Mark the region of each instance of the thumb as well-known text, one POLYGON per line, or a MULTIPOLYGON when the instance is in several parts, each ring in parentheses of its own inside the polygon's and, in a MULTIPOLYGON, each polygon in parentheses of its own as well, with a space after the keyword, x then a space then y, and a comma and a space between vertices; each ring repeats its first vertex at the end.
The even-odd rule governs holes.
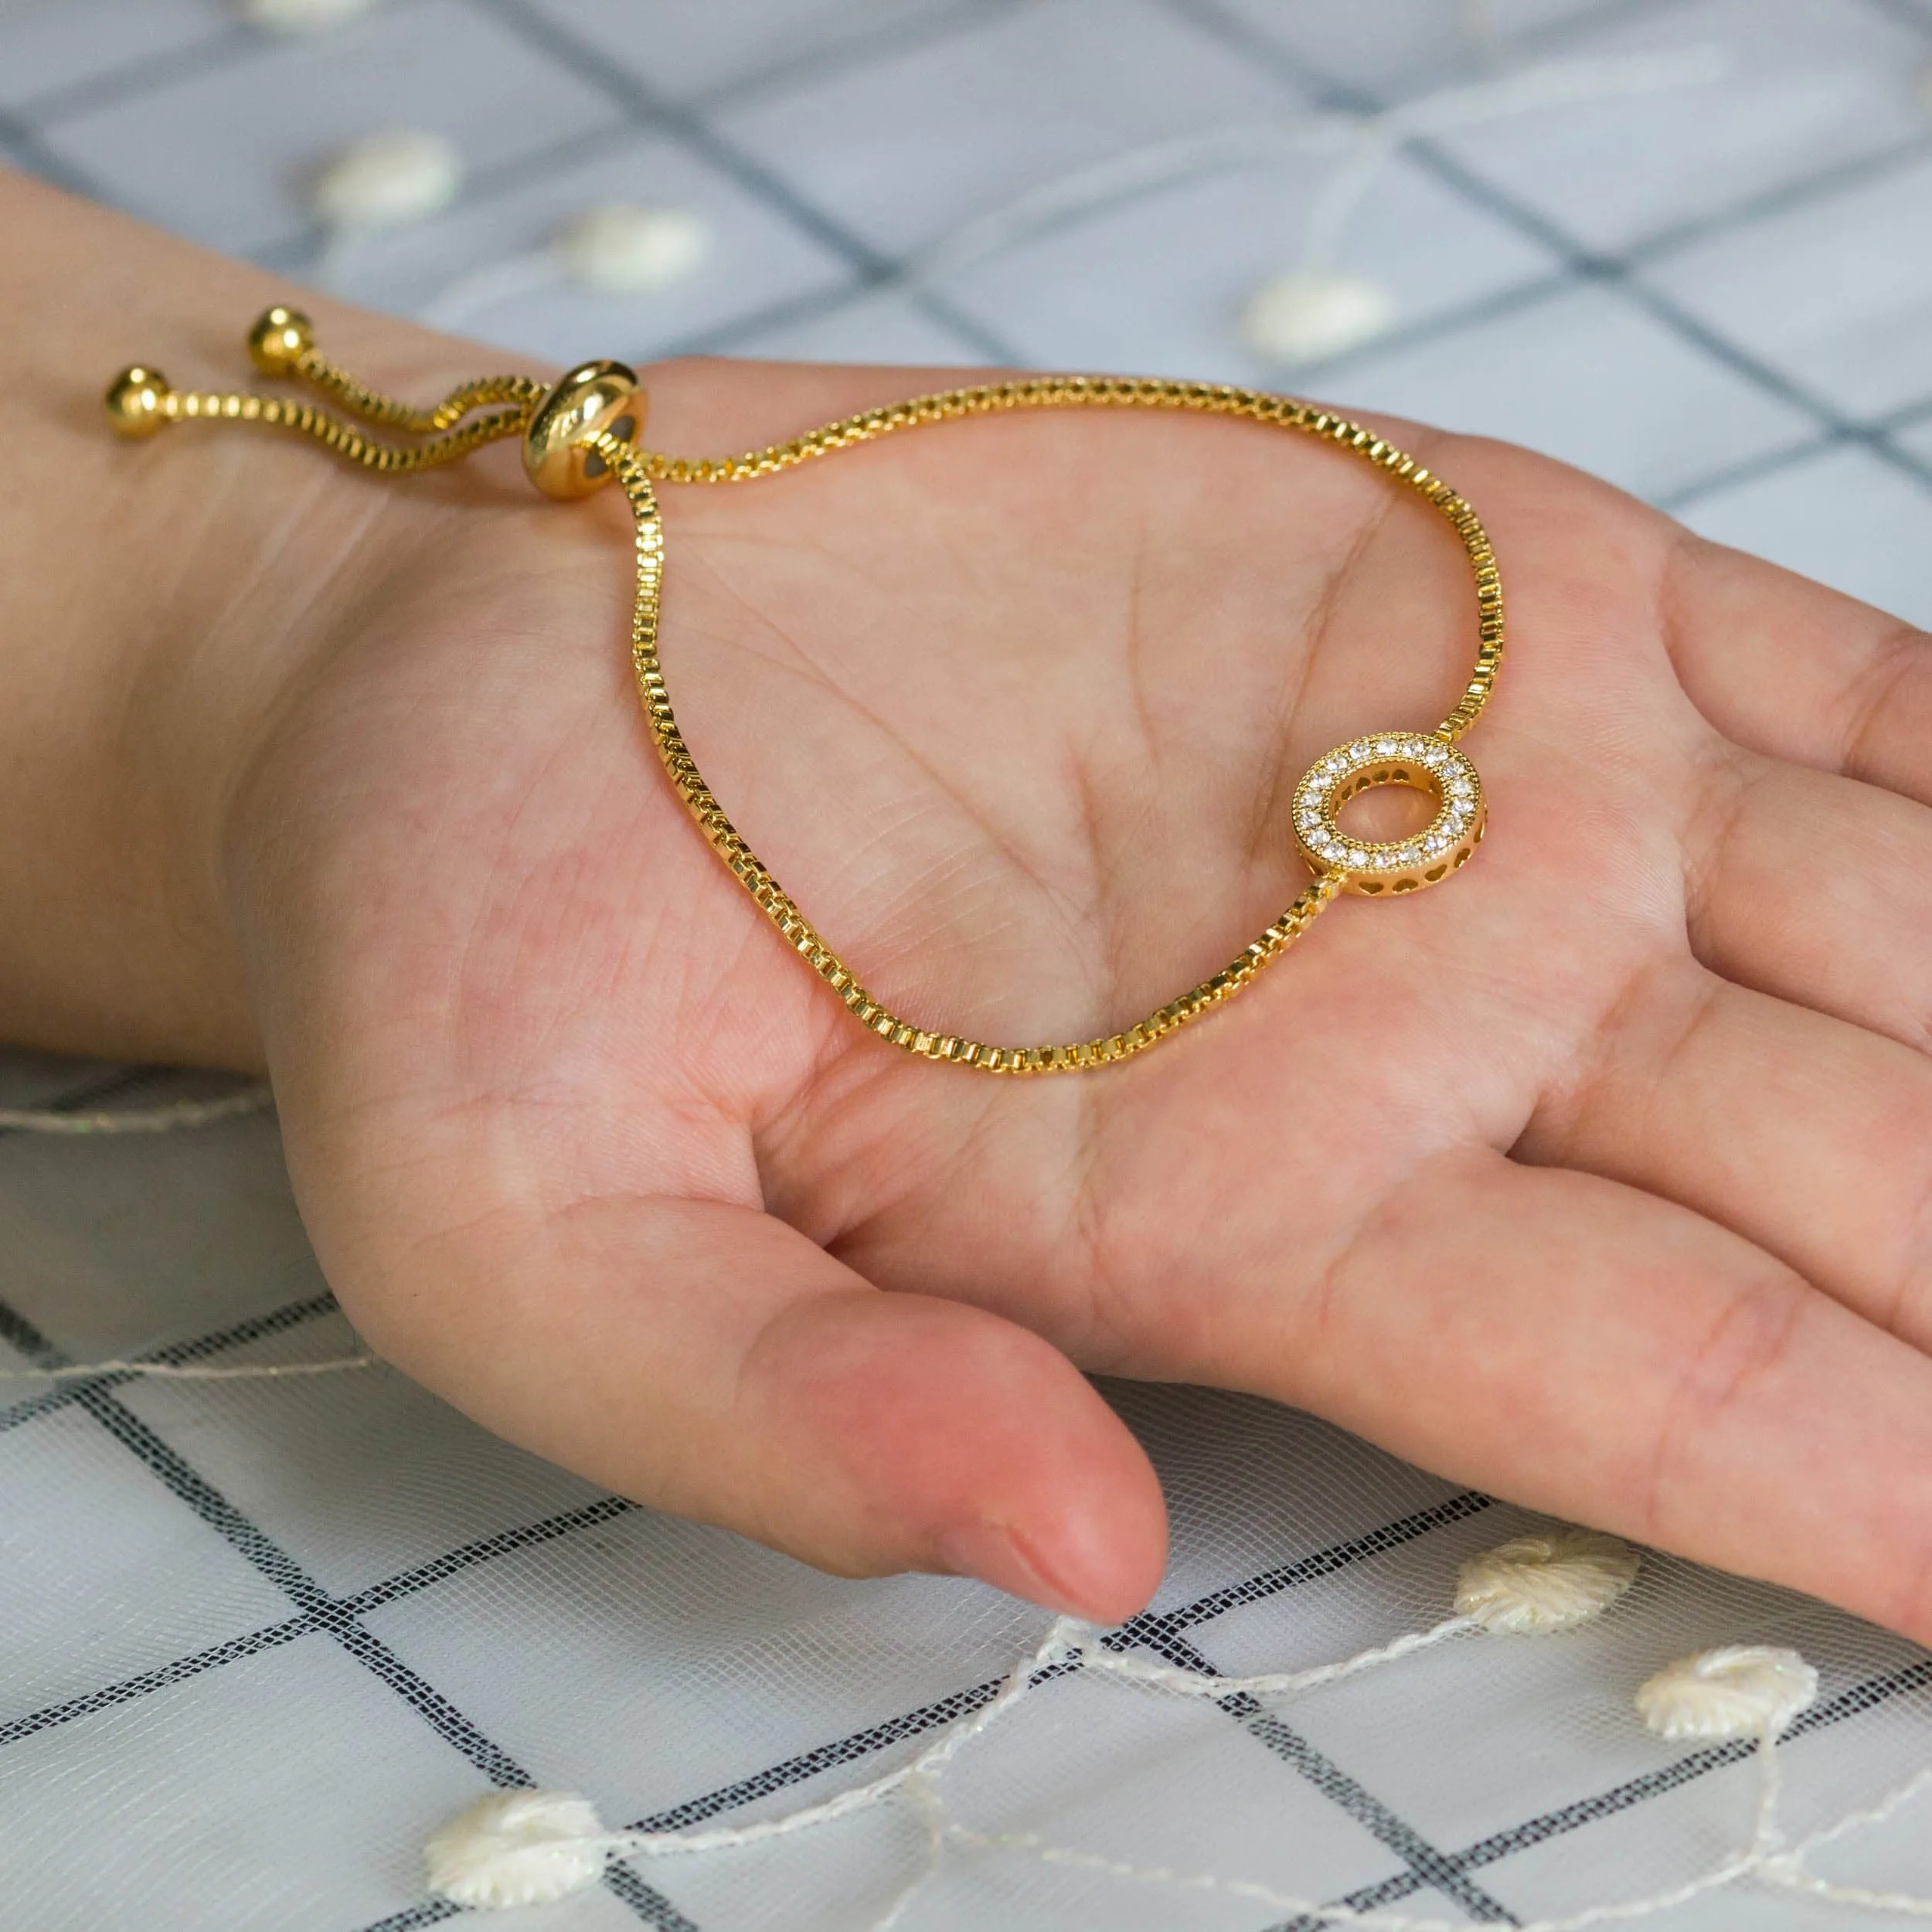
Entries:
POLYGON ((623 1196, 594 1199, 543 1215, 515 1209, 395 1251, 396 1279, 380 1254, 347 1256, 338 1291, 358 1326, 387 1358, 492 1430, 641 1502, 732 1528, 831 1571, 857 1576, 916 1569, 968 1575, 1056 1610, 1114 1623, 1143 1605, 1165 1563, 1165 1521, 1158 1481, 1139 1445, 1070 1361, 1030 1331, 964 1303, 879 1290, 787 1225, 748 1206, 623 1196))

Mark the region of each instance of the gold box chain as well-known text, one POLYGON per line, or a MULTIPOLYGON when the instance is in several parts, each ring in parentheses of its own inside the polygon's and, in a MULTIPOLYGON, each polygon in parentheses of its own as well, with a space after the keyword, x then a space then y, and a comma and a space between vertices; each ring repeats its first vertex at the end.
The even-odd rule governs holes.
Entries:
POLYGON ((784 940, 868 1030, 910 1054, 992 1073, 1031 1075, 1090 1069, 1132 1057, 1235 995, 1298 940, 1338 893, 1403 895, 1454 876, 1484 835, 1487 814, 1475 767, 1456 745, 1487 703, 1505 654, 1505 617, 1500 574, 1486 532, 1472 507, 1439 477, 1368 429, 1297 399, 1226 386, 1159 379, 1050 376, 948 389, 852 415, 789 440, 721 458, 681 459, 639 447, 647 399, 631 370, 611 361, 584 364, 551 386, 518 376, 471 380, 427 410, 374 391, 321 356, 306 318, 280 306, 261 316, 248 338, 252 359, 265 375, 306 380, 359 418, 421 438, 407 445, 383 440, 305 400, 173 390, 155 370, 138 366, 122 372, 105 398, 111 422, 123 435, 145 436, 178 420, 236 421, 295 430, 368 469, 400 476, 451 462, 490 442, 521 436, 527 471, 546 493, 570 498, 617 480, 631 507, 636 529, 636 586, 631 642, 637 687, 655 747, 672 785, 706 839, 784 940), (1473 670, 1456 706, 1430 732, 1372 734, 1333 750, 1304 774, 1296 790, 1294 836, 1314 879, 1261 934, 1223 968, 1128 1028, 1073 1043, 1005 1047, 915 1025, 879 1002, 817 931, 733 826, 701 773, 677 725, 658 648, 665 539, 654 485, 740 484, 913 428, 1017 410, 1130 408, 1184 411, 1244 419, 1332 442, 1407 486, 1444 515, 1464 548, 1476 583, 1478 645, 1473 670), (1406 840, 1365 842, 1342 833, 1336 813, 1346 797, 1385 783, 1406 785, 1430 794, 1439 808, 1430 828, 1406 840))

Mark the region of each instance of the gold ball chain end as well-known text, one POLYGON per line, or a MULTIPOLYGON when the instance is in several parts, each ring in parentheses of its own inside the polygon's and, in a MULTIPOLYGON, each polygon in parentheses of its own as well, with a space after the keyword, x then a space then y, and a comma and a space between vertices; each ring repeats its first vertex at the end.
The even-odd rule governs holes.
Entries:
MULTIPOLYGON (((111 425, 118 434, 131 439, 152 436, 175 418, 171 386, 159 370, 136 364, 122 370, 107 390, 103 403, 111 425)), ((308 316, 284 305, 276 305, 265 311, 250 330, 247 348, 254 366, 265 376, 284 377, 298 373, 301 360, 314 348, 314 328, 308 316)))
POLYGON ((581 365, 566 373, 535 411, 524 438, 524 464, 532 485, 546 495, 564 501, 590 495, 610 480, 611 468, 590 444, 606 434, 634 447, 643 424, 648 400, 634 372, 622 362, 604 359, 581 365))
POLYGON ((274 377, 284 377, 298 372, 301 360, 315 346, 315 329, 309 318, 301 311, 279 304, 267 309, 249 331, 247 345, 251 360, 260 373, 274 377))
POLYGON ((133 439, 153 435, 172 419, 168 407, 172 393, 166 379, 158 370, 136 364, 121 371, 106 392, 103 402, 111 425, 119 435, 133 439))

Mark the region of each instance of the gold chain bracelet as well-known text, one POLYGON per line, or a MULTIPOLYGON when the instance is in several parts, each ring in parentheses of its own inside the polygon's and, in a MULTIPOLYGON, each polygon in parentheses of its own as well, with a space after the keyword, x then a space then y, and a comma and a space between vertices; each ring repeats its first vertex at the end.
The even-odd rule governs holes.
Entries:
POLYGON ((1464 863, 1485 833, 1485 807, 1476 769, 1456 743, 1486 704, 1505 652, 1502 590, 1493 550, 1475 512, 1447 483, 1367 430, 1297 399, 1215 384, 1148 379, 1044 376, 938 392, 845 418, 789 441, 723 459, 682 460, 645 451, 638 444, 647 399, 631 369, 609 360, 580 366, 552 386, 521 376, 488 377, 461 385, 435 407, 421 410, 372 390, 320 355, 307 318, 280 306, 263 315, 248 337, 251 359, 265 376, 303 379, 362 418, 421 438, 410 445, 381 440, 308 401, 253 394, 175 392, 158 372, 137 365, 117 377, 105 397, 109 420, 121 434, 141 437, 177 420, 237 421, 294 430, 370 470, 402 475, 450 462, 489 442, 521 436, 526 471, 539 490, 560 498, 583 495, 615 477, 630 503, 636 526, 636 590, 631 633, 632 662, 645 717, 667 775, 704 835, 784 939, 864 1026, 889 1043, 923 1057, 998 1073, 1029 1074, 1090 1068, 1131 1057, 1233 996, 1297 940, 1337 894, 1404 895, 1444 879, 1464 863), (1301 777, 1293 797, 1293 832, 1314 881, 1228 966, 1126 1030, 1072 1044, 1006 1048, 916 1026, 878 1002, 812 927, 734 828, 703 778, 677 726, 658 651, 665 540, 652 481, 689 485, 737 482, 770 475, 838 450, 923 425, 1015 410, 1104 407, 1184 410, 1233 417, 1298 431, 1341 446, 1408 486, 1444 515, 1466 549, 1478 594, 1478 647, 1471 675, 1457 705, 1433 730, 1374 733, 1333 750, 1301 777), (1399 841, 1366 842, 1342 833, 1336 815, 1345 800, 1369 787, 1392 783, 1425 792, 1437 809, 1425 831, 1399 841))

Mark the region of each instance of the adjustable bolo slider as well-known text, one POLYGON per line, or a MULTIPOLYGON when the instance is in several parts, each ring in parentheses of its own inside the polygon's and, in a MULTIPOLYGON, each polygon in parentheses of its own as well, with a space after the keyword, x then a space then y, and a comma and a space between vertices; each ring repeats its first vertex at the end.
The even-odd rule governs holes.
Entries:
MULTIPOLYGON (((610 467, 594 445, 606 437, 634 447, 643 425, 648 399, 633 369, 612 359, 583 363, 566 372, 535 408, 524 430, 523 457, 526 474, 539 492, 566 501, 588 495, 610 480, 610 467)), ((313 325, 302 312, 278 304, 264 311, 250 331, 247 350, 257 371, 273 379, 321 380, 330 372, 316 354, 313 325)), ((120 372, 103 398, 107 416, 117 434, 134 439, 151 436, 184 412, 165 376, 150 366, 135 364, 120 372)))
POLYGON ((648 400, 634 372, 621 362, 601 360, 584 363, 567 372, 537 408, 526 432, 523 448, 524 467, 532 484, 546 495, 566 501, 587 495, 611 480, 611 468, 594 444, 606 435, 634 448, 642 427, 648 400))

